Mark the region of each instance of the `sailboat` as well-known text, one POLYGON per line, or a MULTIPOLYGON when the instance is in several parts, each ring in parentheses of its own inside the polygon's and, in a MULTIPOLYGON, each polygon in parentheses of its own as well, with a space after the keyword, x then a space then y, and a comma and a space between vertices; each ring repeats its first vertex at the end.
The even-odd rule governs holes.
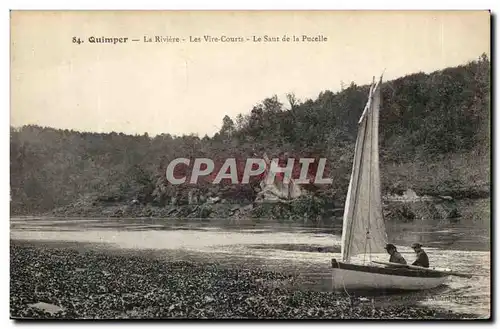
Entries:
POLYGON ((341 261, 332 258, 332 277, 334 290, 393 290, 417 290, 434 288, 444 283, 451 272, 434 270, 415 266, 381 262, 372 262, 366 264, 366 254, 370 257, 372 253, 385 253, 385 248, 387 237, 383 215, 379 163, 379 147, 378 143, 379 115, 381 104, 381 96, 382 76, 375 84, 375 78, 370 88, 368 100, 358 123, 358 131, 351 177, 345 204, 341 245, 341 261), (352 256, 365 254, 363 264, 352 263, 352 256))

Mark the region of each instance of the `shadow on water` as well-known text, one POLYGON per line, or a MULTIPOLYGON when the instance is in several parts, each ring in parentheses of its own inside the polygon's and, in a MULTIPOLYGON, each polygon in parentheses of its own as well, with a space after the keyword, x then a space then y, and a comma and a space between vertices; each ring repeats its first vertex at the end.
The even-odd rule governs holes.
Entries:
POLYGON ((338 253, 342 250, 340 246, 325 246, 321 245, 299 244, 268 244, 264 245, 250 245, 246 248, 254 249, 273 250, 294 251, 307 252, 330 253, 338 253))
POLYGON ((407 298, 411 299, 413 301, 417 301, 420 299, 424 299, 428 297, 428 295, 433 295, 443 293, 450 289, 449 285, 443 284, 437 287, 423 291, 411 291, 399 289, 373 289, 341 291, 337 292, 341 295, 349 296, 354 297, 388 298, 392 297, 407 298))

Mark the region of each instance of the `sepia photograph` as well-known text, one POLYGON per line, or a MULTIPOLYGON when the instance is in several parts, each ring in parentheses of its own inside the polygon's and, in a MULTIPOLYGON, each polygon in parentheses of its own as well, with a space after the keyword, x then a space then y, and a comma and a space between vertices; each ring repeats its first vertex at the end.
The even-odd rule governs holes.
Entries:
POLYGON ((202 319, 233 320, 492 320, 492 246, 491 171, 492 153, 491 36, 492 13, 487 10, 394 11, 344 10, 176 10, 10 10, 10 320, 153 320, 202 319))

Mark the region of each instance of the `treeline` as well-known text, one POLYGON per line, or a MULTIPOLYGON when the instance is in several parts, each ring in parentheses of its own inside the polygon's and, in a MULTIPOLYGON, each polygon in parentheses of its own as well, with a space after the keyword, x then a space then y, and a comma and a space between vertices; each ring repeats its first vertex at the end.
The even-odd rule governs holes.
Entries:
MULTIPOLYGON (((281 103, 276 96, 269 97, 253 107, 249 114, 240 114, 234 119, 224 116, 220 131, 212 137, 191 135, 177 136, 162 134, 151 138, 147 134, 133 136, 120 133, 98 133, 56 129, 31 125, 18 128, 11 128, 10 150, 11 172, 11 208, 14 213, 38 213, 73 202, 83 195, 95 194, 116 201, 126 201, 134 198, 144 203, 165 204, 174 196, 178 199, 184 199, 190 189, 197 188, 202 194, 215 195, 236 200, 253 200, 258 189, 258 178, 247 185, 230 185, 223 182, 215 187, 205 180, 195 186, 184 185, 172 186, 165 180, 165 170, 168 163, 177 157, 205 157, 213 159, 219 166, 228 156, 243 159, 263 156, 287 158, 286 156, 327 158, 328 174, 333 180, 333 184, 318 191, 316 186, 305 186, 321 196, 342 200, 346 193, 349 180, 358 121, 367 99, 369 87, 352 84, 337 93, 329 91, 321 92, 316 100, 298 100, 294 94, 288 94, 286 104, 281 103)), ((477 60, 458 67, 449 68, 429 74, 413 74, 383 83, 383 106, 380 119, 381 172, 384 192, 389 193, 410 187, 417 190, 442 191, 473 188, 489 185, 490 155, 490 60, 484 55, 477 60)))

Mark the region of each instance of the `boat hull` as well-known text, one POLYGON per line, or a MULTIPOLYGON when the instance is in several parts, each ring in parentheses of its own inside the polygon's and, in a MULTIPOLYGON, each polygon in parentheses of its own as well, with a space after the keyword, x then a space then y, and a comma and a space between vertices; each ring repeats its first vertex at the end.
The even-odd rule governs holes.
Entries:
POLYGON ((339 262, 332 260, 332 278, 334 291, 365 290, 422 290, 434 288, 442 284, 446 281, 448 276, 442 273, 422 270, 373 266, 350 264, 339 262))

